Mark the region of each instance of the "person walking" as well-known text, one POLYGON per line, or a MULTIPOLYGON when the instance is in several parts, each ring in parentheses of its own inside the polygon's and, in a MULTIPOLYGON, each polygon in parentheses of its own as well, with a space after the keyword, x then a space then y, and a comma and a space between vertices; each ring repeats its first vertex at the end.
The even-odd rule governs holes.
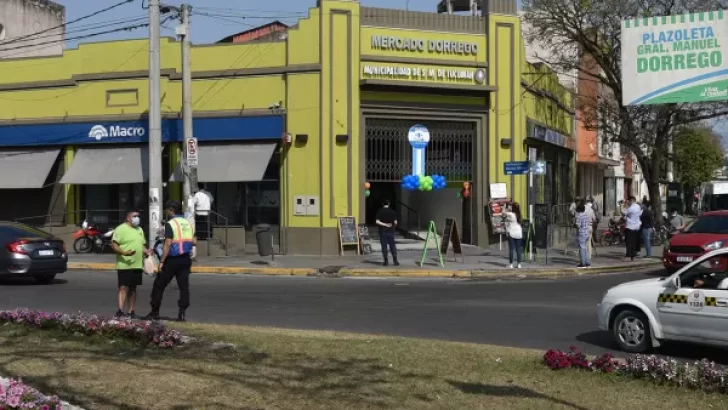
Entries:
POLYGON ((523 255, 523 238, 522 219, 520 205, 514 202, 506 209, 504 217, 505 226, 509 247, 509 268, 514 268, 514 253, 518 269, 522 268, 521 264, 523 255))
POLYGON ((383 256, 383 266, 388 266, 389 264, 387 247, 392 255, 394 267, 399 265, 395 240, 395 229, 398 223, 396 212, 390 208, 391 202, 385 198, 382 202, 382 208, 376 213, 376 223, 379 228, 379 234, 382 254, 383 256))
POLYGON ((651 204, 648 200, 646 203, 643 203, 643 210, 640 219, 641 224, 642 244, 645 250, 645 258, 651 258, 651 241, 652 235, 654 231, 654 215, 651 204))
POLYGON ((587 268, 591 266, 591 253, 588 245, 591 241, 592 223, 592 215, 588 212, 588 208, 583 201, 576 207, 576 224, 578 232, 577 236, 580 258, 580 262, 577 268, 587 268))
POLYGON ((178 305, 179 309, 177 321, 186 321, 186 311, 190 304, 189 280, 192 262, 191 253, 196 241, 194 231, 189 222, 184 216, 181 204, 177 201, 169 201, 165 208, 168 215, 168 221, 165 225, 165 238, 162 255, 159 266, 159 271, 154 282, 151 297, 151 312, 145 317, 150 320, 159 320, 164 291, 174 277, 179 288, 179 296, 178 305))
POLYGON ((593 243, 598 241, 598 238, 596 237, 598 230, 598 226, 601 220, 602 214, 600 208, 598 204, 595 200, 593 196, 589 195, 588 202, 589 203, 594 215, 594 220, 592 226, 592 233, 593 243))
POLYGON ((116 255, 116 263, 118 286, 118 308, 115 317, 124 317, 139 318, 135 313, 135 307, 137 291, 137 287, 143 284, 143 262, 144 254, 150 254, 146 242, 144 231, 140 226, 141 222, 139 211, 133 210, 126 213, 125 222, 115 228, 112 238, 112 249, 116 255))
MULTIPOLYGON (((579 204, 583 204, 585 208, 585 212, 589 218, 590 224, 589 233, 593 239, 596 223, 597 218, 594 210, 592 207, 593 203, 593 199, 591 199, 591 203, 588 198, 586 201, 582 200, 579 204)), ((591 257, 594 253, 593 246, 594 242, 591 238, 587 242, 587 251, 591 257)), ((577 238, 579 234, 579 229, 575 218, 575 225, 577 228, 577 238)))
POLYGON ((634 196, 630 196, 629 201, 629 205, 625 212, 626 224, 625 234, 626 252, 625 261, 629 260, 634 261, 634 259, 637 255, 637 249, 639 237, 639 232, 641 224, 640 218, 642 213, 642 207, 636 202, 636 198, 634 196))

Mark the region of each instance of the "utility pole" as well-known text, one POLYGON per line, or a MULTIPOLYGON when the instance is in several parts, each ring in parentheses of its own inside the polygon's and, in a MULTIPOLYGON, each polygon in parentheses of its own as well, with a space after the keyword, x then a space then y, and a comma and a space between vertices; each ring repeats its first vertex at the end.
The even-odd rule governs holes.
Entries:
POLYGON ((162 169, 162 144, 161 121, 160 58, 160 0, 149 0, 149 51, 150 55, 149 66, 149 93, 150 97, 149 104, 149 228, 148 237, 150 249, 152 247, 160 227, 160 223, 162 216, 163 192, 162 169))
POLYGON ((191 72, 191 63, 189 33, 190 31, 190 16, 191 6, 187 4, 181 5, 182 25, 177 29, 177 33, 180 37, 182 49, 182 78, 183 114, 184 153, 183 162, 184 179, 183 188, 183 198, 186 209, 189 197, 198 190, 197 185, 197 156, 199 154, 194 152, 191 159, 189 151, 191 143, 195 149, 197 144, 193 141, 192 110, 191 83, 192 79, 191 72))

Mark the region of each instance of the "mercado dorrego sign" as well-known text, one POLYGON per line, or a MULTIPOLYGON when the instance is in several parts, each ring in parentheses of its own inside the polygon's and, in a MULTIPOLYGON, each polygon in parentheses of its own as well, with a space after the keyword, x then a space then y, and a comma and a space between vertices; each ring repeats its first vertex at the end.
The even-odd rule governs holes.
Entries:
POLYGON ((725 62, 728 51, 728 21, 723 11, 714 11, 688 14, 623 20, 621 34, 622 79, 623 105, 677 103, 689 103, 728 100, 728 67, 725 62))

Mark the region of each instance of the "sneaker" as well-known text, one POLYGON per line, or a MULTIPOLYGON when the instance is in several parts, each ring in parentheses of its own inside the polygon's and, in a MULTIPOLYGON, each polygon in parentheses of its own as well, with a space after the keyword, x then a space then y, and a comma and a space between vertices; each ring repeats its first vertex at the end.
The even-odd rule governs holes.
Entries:
POLYGON ((389 262, 388 261, 384 261, 382 266, 388 266, 389 264, 389 262))
POLYGON ((584 267, 589 268, 591 267, 591 264, 588 264, 584 267))
POLYGON ((520 263, 517 265, 517 269, 522 269, 522 265, 520 263))
POLYGON ((583 264, 580 264, 576 267, 579 268, 586 268, 587 266, 583 264))
POLYGON ((184 310, 180 309, 178 314, 177 321, 180 322, 186 322, 186 313, 184 310))
POLYGON ((128 318, 136 320, 140 319, 142 318, 133 311, 130 311, 127 316, 128 318))
POLYGON ((513 264, 509 264, 508 267, 509 269, 513 269, 514 268, 513 264))
POLYGON ((115 319, 116 318, 122 318, 126 316, 124 312, 120 309, 114 314, 115 319))

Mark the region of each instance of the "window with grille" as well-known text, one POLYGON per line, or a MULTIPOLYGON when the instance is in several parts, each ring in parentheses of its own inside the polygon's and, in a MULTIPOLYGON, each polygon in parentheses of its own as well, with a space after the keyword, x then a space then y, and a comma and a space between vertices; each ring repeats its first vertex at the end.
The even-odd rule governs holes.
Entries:
POLYGON ((398 119, 367 118, 365 124, 366 158, 366 173, 368 182, 399 182, 403 176, 412 174, 412 149, 407 139, 408 131, 412 125, 421 124, 428 128, 431 138, 426 150, 426 175, 443 175, 449 182, 473 181, 474 156, 476 148, 477 126, 475 122, 402 120, 398 119))

